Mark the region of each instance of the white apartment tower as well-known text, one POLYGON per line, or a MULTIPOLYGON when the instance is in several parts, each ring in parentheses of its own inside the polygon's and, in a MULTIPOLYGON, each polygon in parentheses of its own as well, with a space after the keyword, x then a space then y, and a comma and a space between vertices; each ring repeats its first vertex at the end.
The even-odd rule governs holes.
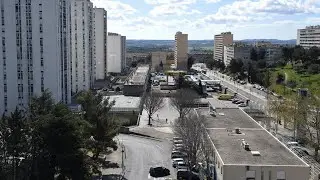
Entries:
POLYGON ((176 68, 182 70, 186 70, 187 68, 188 50, 188 34, 184 34, 180 31, 175 34, 175 45, 174 60, 176 68))
POLYGON ((300 45, 305 48, 310 48, 314 46, 320 47, 320 25, 316 25, 318 26, 308 26, 304 29, 298 29, 297 32, 297 45, 300 45))
POLYGON ((93 4, 88 0, 73 0, 71 7, 71 29, 72 34, 71 38, 72 56, 72 77, 71 75, 72 82, 72 93, 76 93, 85 90, 89 90, 92 85, 93 85, 95 77, 94 76, 94 69, 93 46, 94 41, 93 36, 93 4))
POLYGON ((230 32, 225 32, 214 36, 214 60, 217 61, 223 61, 224 59, 224 46, 225 46, 229 45, 233 43, 233 34, 230 32))
POLYGON ((126 62, 126 37, 116 33, 113 33, 109 32, 108 35, 108 42, 107 46, 108 52, 107 50, 108 55, 107 60, 107 72, 110 73, 120 73, 124 70, 126 62))
POLYGON ((107 71, 106 66, 107 68, 107 13, 105 9, 101 8, 94 8, 94 49, 93 53, 94 53, 93 59, 94 57, 95 66, 94 70, 95 74, 95 79, 99 80, 100 79, 105 79, 107 71))
POLYGON ((70 103, 71 99, 70 59, 71 61, 70 50, 70 0, 0 0, 1 20, 1 46, 0 57, 1 61, 0 66, 0 113, 8 113, 17 107, 23 109, 28 107, 30 98, 36 95, 41 95, 41 93, 47 89, 51 92, 54 100, 58 102, 70 103))

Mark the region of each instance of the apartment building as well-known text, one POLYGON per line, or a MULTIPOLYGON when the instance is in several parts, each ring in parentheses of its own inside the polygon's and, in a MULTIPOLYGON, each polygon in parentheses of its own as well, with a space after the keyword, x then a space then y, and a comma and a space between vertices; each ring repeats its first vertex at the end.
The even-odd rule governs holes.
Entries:
POLYGON ((178 70, 185 70, 187 69, 188 51, 188 34, 184 34, 180 31, 175 34, 175 46, 174 59, 175 65, 178 70))
POLYGON ((269 132, 242 110, 237 108, 216 108, 214 113, 215 117, 206 109, 199 109, 196 111, 199 116, 203 116, 205 119, 205 126, 213 148, 212 160, 215 165, 215 172, 218 180, 310 180, 310 166, 288 148, 269 132))
POLYGON ((126 66, 126 37, 116 33, 113 33, 109 32, 108 35, 108 39, 107 50, 108 48, 107 55, 108 53, 107 60, 107 73, 122 73, 126 66))
POLYGON ((93 30, 94 36, 93 34, 94 42, 93 53, 95 54, 93 55, 94 61, 94 66, 95 78, 96 80, 100 80, 105 79, 105 78, 107 74, 107 67, 106 69, 107 63, 107 16, 107 12, 105 9, 101 8, 95 8, 93 9, 94 23, 94 32, 93 30))
POLYGON ((83 90, 89 90, 92 85, 93 85, 95 77, 94 68, 93 47, 94 43, 93 32, 93 4, 88 0, 73 0, 71 7, 71 31, 72 37, 71 35, 72 58, 72 92, 75 93, 79 92, 83 90))
POLYGON ((224 61, 224 46, 226 46, 232 44, 233 44, 233 34, 230 32, 224 32, 220 34, 214 36, 214 60, 217 61, 224 61))
POLYGON ((257 52, 264 51, 265 51, 265 55, 264 59, 265 59, 267 65, 272 65, 278 62, 282 55, 282 46, 278 44, 272 44, 271 42, 265 41, 259 41, 254 43, 254 48, 255 48, 257 52))
POLYGON ((224 46, 224 52, 223 61, 226 67, 227 66, 229 65, 231 60, 234 59, 242 59, 244 63, 245 62, 249 62, 250 58, 250 52, 252 47, 249 46, 241 43, 235 43, 230 45, 224 46))
POLYGON ((301 45, 303 47, 308 49, 309 48, 315 46, 320 47, 320 25, 316 25, 318 26, 308 26, 304 29, 298 29, 297 32, 297 45, 301 45))
POLYGON ((1 47, 0 56, 2 63, 0 63, 0 114, 12 112, 17 107, 21 109, 28 108, 30 100, 34 95, 39 95, 47 89, 51 92, 54 100, 58 102, 70 103, 71 99, 70 51, 70 0, 50 1, 44 1, 22 0, 18 1, 8 0, 0 0, 1 20, 1 47))

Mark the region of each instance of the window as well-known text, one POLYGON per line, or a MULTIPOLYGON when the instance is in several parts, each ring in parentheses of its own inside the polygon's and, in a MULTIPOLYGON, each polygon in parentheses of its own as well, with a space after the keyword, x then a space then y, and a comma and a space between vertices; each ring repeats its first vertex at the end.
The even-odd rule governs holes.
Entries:
POLYGON ((264 180, 264 173, 265 172, 261 171, 261 180, 264 180))
POLYGON ((286 176, 284 171, 278 171, 277 174, 277 180, 286 180, 286 176))
POLYGON ((246 180, 255 180, 255 171, 246 171, 246 180))

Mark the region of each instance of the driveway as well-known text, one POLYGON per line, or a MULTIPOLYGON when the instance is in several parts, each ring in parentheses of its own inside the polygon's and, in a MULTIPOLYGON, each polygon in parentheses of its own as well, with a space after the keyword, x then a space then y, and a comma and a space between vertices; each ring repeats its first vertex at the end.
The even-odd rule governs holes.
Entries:
POLYGON ((126 179, 131 180, 137 180, 156 179, 149 176, 149 171, 150 167, 161 166, 165 167, 169 169, 171 174, 168 178, 176 178, 176 173, 172 166, 171 161, 171 151, 172 145, 170 141, 166 139, 155 140, 155 139, 139 137, 140 136, 124 135, 120 134, 119 137, 120 142, 122 142, 125 147, 124 161, 125 169, 125 175, 126 179))

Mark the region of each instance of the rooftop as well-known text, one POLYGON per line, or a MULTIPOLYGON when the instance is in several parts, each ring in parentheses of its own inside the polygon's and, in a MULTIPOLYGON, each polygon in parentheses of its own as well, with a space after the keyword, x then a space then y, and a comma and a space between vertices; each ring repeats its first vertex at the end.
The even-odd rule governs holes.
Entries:
POLYGON ((116 112, 133 111, 139 111, 140 104, 141 98, 139 97, 135 97, 120 95, 117 95, 113 96, 104 96, 103 100, 108 99, 106 98, 110 97, 109 102, 114 101, 115 101, 115 103, 113 107, 112 107, 110 111, 112 112, 116 112))
POLYGON ((212 141, 224 164, 260 165, 285 165, 308 166, 306 164, 279 141, 241 110, 236 108, 230 108, 226 109, 217 109, 216 118, 209 115, 208 111, 198 110, 198 113, 205 116, 206 120, 205 124, 209 135, 212 141), (244 141, 249 144, 249 150, 247 150, 240 145, 244 141), (236 128, 240 129, 240 134, 235 133, 236 128), (260 155, 257 155, 253 153, 257 150, 260 155))
POLYGON ((134 72, 130 74, 126 83, 126 84, 131 85, 141 85, 145 84, 145 81, 147 77, 149 69, 149 66, 141 66, 137 68, 134 72))

